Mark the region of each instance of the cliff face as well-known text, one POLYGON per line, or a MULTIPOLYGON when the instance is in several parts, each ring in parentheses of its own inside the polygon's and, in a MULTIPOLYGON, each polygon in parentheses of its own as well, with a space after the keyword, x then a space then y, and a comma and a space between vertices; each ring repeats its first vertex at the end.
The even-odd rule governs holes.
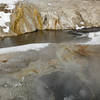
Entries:
POLYGON ((55 29, 53 30, 62 29, 78 29, 92 27, 100 27, 100 1, 86 0, 72 0, 74 1, 66 0, 59 0, 59 3, 58 0, 33 0, 27 1, 29 0, 25 0, 16 4, 14 10, 13 8, 12 13, 10 16, 10 31, 8 32, 15 34, 23 34, 23 33, 35 31, 36 29, 40 30, 49 29, 55 29))
POLYGON ((37 29, 42 29, 42 25, 43 27, 42 23, 42 19, 39 12, 38 11, 34 5, 29 4, 25 3, 20 3, 22 4, 18 3, 16 6, 15 10, 11 17, 11 30, 16 33, 18 34, 22 34, 23 33, 35 31, 37 29))

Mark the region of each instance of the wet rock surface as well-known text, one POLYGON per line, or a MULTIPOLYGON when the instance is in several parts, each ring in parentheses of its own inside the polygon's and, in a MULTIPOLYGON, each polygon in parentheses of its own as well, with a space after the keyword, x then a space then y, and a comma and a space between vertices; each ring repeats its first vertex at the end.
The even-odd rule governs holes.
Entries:
POLYGON ((100 78, 99 76, 100 72, 99 68, 100 62, 100 47, 98 46, 77 45, 55 44, 50 44, 50 45, 46 47, 39 50, 33 51, 16 52, 8 53, 4 54, 0 54, 0 64, 4 63, 5 65, 5 66, 1 67, 2 68, 6 66, 8 67, 0 71, 0 100, 91 100, 91 99, 95 100, 99 100, 100 98, 99 94, 100 92, 100 78), (17 68, 20 70, 16 71, 14 69, 19 65, 17 68), (27 66, 20 66, 25 64, 27 63, 26 62, 28 62, 27 66), (4 70, 6 70, 13 71, 10 73, 4 70), (10 63, 11 65, 6 65, 6 62, 10 63), (12 58, 14 61, 12 65, 11 62, 12 58), (20 62, 16 62, 19 58, 20 62), (38 55, 38 56, 35 55, 39 54, 38 55), (22 61, 25 60, 25 62, 22 61))
POLYGON ((9 55, 6 55, 6 57, 2 56, 4 57, 1 57, 0 64, 0 72, 3 73, 11 73, 16 72, 20 70, 22 69, 20 68, 24 68, 28 67, 29 62, 33 61, 33 62, 39 59, 39 56, 37 52, 35 51, 32 51, 28 52, 22 52, 20 56, 20 53, 16 53, 13 55, 12 53, 9 57, 9 55))

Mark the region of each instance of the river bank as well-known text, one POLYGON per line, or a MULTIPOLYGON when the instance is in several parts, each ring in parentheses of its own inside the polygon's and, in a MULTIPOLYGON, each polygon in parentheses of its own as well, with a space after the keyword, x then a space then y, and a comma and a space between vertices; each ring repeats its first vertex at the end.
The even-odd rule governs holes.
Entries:
POLYGON ((56 30, 63 29, 61 30, 70 29, 76 29, 76 30, 85 28, 100 27, 100 18, 99 20, 100 14, 100 3, 99 1, 87 0, 75 0, 72 2, 69 0, 59 0, 59 2, 56 0, 55 1, 51 0, 45 0, 41 1, 37 0, 29 0, 31 1, 25 0, 20 1, 16 0, 11 2, 0 2, 0 28, 0 35, 1 37, 10 36, 15 36, 26 33, 31 32, 38 30, 45 30, 49 29, 50 30, 56 30))

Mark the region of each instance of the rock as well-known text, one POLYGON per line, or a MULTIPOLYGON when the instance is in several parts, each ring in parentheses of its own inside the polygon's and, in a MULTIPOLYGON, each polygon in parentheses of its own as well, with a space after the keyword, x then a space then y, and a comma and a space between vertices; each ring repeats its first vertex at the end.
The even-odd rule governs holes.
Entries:
POLYGON ((41 23, 41 18, 38 12, 35 8, 34 5, 23 3, 19 3, 15 5, 17 6, 16 7, 14 12, 11 17, 11 30, 16 33, 19 34, 26 33, 27 32, 31 32, 36 30, 36 25, 38 29, 39 28, 42 26, 41 23))
MULTIPOLYGON (((100 14, 99 9, 100 9, 99 4, 100 4, 98 0, 98 2, 94 1, 88 1, 76 0, 72 2, 68 0, 59 0, 59 2, 56 0, 55 1, 51 0, 46 0, 42 1, 38 0, 37 1, 35 0, 28 2, 28 0, 24 1, 23 0, 23 4, 28 7, 30 5, 31 6, 33 5, 35 7, 35 6, 39 9, 35 10, 35 12, 34 9, 37 9, 35 8, 31 8, 33 9, 34 13, 38 13, 33 15, 37 15, 32 17, 36 17, 37 21, 41 22, 41 25, 43 25, 41 28, 36 26, 36 29, 42 29, 40 28, 45 29, 73 29, 77 28, 76 29, 85 27, 89 28, 87 27, 98 27, 100 26, 100 22, 99 18, 100 14), (29 5, 25 5, 27 1, 29 5), (30 4, 31 2, 31 5, 30 4), (51 5, 48 5, 49 4, 51 5), (38 18, 39 17, 41 18, 38 18), (40 19, 42 20, 39 20, 40 19)), ((26 15, 28 14, 24 11, 24 12, 26 15)), ((34 14, 32 13, 31 13, 32 15, 34 14)))
POLYGON ((36 30, 40 30, 49 29, 53 30, 62 29, 78 29, 87 28, 96 27, 100 27, 100 1, 86 0, 74 0, 73 2, 69 0, 59 0, 59 2, 56 0, 41 0, 43 1, 37 0, 33 0, 27 1, 29 0, 24 0, 15 4, 15 8, 13 9, 11 14, 10 17, 10 31, 7 33, 17 34, 15 35, 23 34, 28 32, 32 32, 36 30))

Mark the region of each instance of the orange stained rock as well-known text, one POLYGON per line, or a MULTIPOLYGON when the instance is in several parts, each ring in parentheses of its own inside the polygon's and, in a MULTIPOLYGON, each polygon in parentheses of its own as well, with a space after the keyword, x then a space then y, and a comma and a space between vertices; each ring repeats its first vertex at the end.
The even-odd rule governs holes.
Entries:
POLYGON ((43 22, 40 14, 37 9, 34 8, 33 15, 33 17, 35 24, 38 29, 42 30, 43 24, 43 22))
POLYGON ((0 60, 0 62, 5 63, 9 60, 6 59, 2 59, 4 60, 0 60))
POLYGON ((86 45, 78 45, 78 48, 75 52, 83 56, 88 56, 92 54, 93 52, 89 50, 87 50, 88 46, 86 45))
POLYGON ((14 32, 18 34, 21 34, 20 27, 20 21, 24 21, 23 16, 24 18, 24 12, 22 7, 18 8, 17 8, 16 12, 14 25, 11 27, 14 32))

